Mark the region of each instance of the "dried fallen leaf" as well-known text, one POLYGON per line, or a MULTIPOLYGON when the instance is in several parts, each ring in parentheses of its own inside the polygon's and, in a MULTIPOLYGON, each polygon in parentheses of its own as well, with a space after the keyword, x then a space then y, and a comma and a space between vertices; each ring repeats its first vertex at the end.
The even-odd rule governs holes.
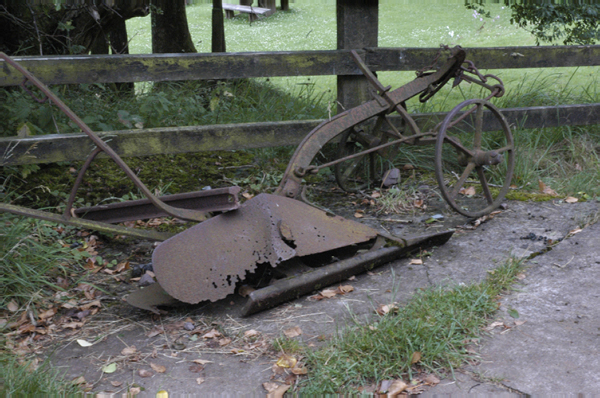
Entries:
POLYGON ((301 335, 302 334, 302 330, 297 326, 290 328, 283 331, 284 335, 288 338, 290 338, 290 339, 301 335))
MULTIPOLYGON (((282 398, 285 393, 291 386, 292 385, 287 384, 283 384, 281 385, 277 385, 277 387, 273 390, 268 393, 267 398, 282 398)), ((264 382, 263 387, 265 383, 264 382)))
POLYGON ((276 390, 279 386, 279 384, 278 383, 266 382, 262 384, 264 389, 269 393, 270 393, 276 390))
POLYGON ((229 338, 223 338, 218 340, 219 346, 225 346, 231 343, 232 340, 229 338))
POLYGON ((130 266, 129 261, 125 261, 120 263, 116 266, 114 271, 117 273, 120 273, 129 269, 130 269, 130 266))
POLYGON ((563 200, 567 203, 574 203, 578 202, 578 198, 572 197, 570 196, 564 199, 566 200, 563 200))
POLYGON ((460 194, 467 196, 472 196, 476 194, 476 191, 474 186, 472 186, 465 188, 461 188, 459 191, 460 194))
POLYGON ((12 312, 16 312, 19 308, 18 304, 13 300, 11 300, 8 304, 7 306, 8 310, 12 312))
POLYGON ((515 326, 519 326, 524 324, 525 323, 527 322, 525 321, 515 321, 515 326))
POLYGON ((373 198, 377 198, 381 197, 381 193, 377 191, 373 191, 371 194, 372 199, 373 198))
POLYGON ((194 363, 187 369, 191 372, 196 373, 200 373, 204 369, 204 365, 196 363, 194 363))
POLYGON ((242 195, 245 199, 249 199, 248 200, 253 198, 254 196, 254 195, 247 192, 243 192, 245 193, 242 193, 242 195))
POLYGON ((91 343, 85 340, 81 339, 78 339, 76 340, 79 345, 83 347, 88 347, 93 345, 93 343, 91 343))
POLYGON ((423 260, 419 259, 411 259, 410 263, 408 264, 411 265, 423 265, 423 260))
POLYGON ((344 295, 342 294, 348 293, 354 291, 354 287, 350 285, 344 285, 342 286, 338 286, 337 290, 336 288, 336 293, 344 295))
POLYGON ((483 329, 486 331, 490 331, 494 329, 496 327, 500 326, 504 326, 504 323, 499 321, 495 321, 497 322, 494 322, 488 326, 483 329))
POLYGON ((287 355, 288 354, 282 354, 282 355, 278 360, 276 363, 279 367, 286 368, 292 368, 296 366, 297 360, 295 357, 287 355))
POLYGON ((424 383, 432 386, 436 385, 440 383, 440 379, 436 376, 432 374, 430 374, 424 379, 424 383))
POLYGON ((203 383, 204 383, 205 379, 201 377, 198 377, 196 380, 197 384, 200 385, 203 383))
POLYGON ((411 364, 413 364, 418 363, 421 359, 421 353, 417 351, 415 352, 413 352, 411 359, 411 364))
POLYGON ((212 330, 204 335, 203 336, 204 339, 212 339, 223 336, 222 335, 222 334, 215 329, 212 329, 212 330))
POLYGON ((138 375, 144 378, 153 376, 153 372, 150 371, 146 369, 139 369, 138 371, 138 375))
POLYGON ((253 329, 244 332, 244 337, 247 338, 254 337, 259 335, 259 332, 253 329))
POLYGON ((191 362, 203 365, 210 363, 214 363, 212 361, 200 359, 196 359, 191 362))
POLYGON ((549 187, 544 183, 543 183, 540 179, 538 183, 539 185, 539 189, 542 193, 553 196, 559 196, 558 193, 549 187))
POLYGON ((164 373, 166 372, 166 368, 165 366, 156 364, 151 362, 150 365, 153 370, 158 373, 164 373))
POLYGON ((331 289, 327 289, 322 291, 319 294, 325 298, 331 298, 335 296, 337 294, 335 290, 331 289))
POLYGON ((354 215, 355 218, 363 218, 364 216, 365 215, 357 211, 354 215))
POLYGON ((80 310, 87 310, 93 307, 98 307, 99 309, 102 305, 100 300, 96 300, 87 304, 80 306, 80 310))
POLYGON ((139 387, 133 387, 129 388, 128 394, 133 396, 139 394, 141 392, 141 388, 139 387))
POLYGON ((84 324, 84 322, 70 322, 63 324, 60 326, 64 329, 76 329, 81 328, 84 324))
POLYGON ((57 310, 56 308, 52 308, 50 309, 45 311, 39 314, 39 318, 42 320, 44 320, 52 317, 56 314, 57 310))
POLYGON ((86 383, 85 377, 81 376, 74 379, 73 379, 71 383, 75 385, 81 385, 86 383))
POLYGON ((394 380, 392 384, 389 387, 387 391, 387 397, 394 397, 398 395, 408 387, 408 386, 404 381, 399 379, 400 380, 394 380))
POLYGON ((131 355, 136 353, 137 351, 136 347, 134 346, 128 346, 130 347, 125 347, 121 352, 122 355, 131 355))
POLYGON ((296 375, 305 375, 308 373, 307 368, 303 366, 304 367, 296 367, 292 368, 292 373, 296 375))
POLYGON ((399 307, 396 305, 392 303, 392 304, 381 305, 377 308, 376 312, 380 315, 382 316, 388 314, 388 313, 397 311, 399 307))
POLYGON ((112 381, 110 382, 112 386, 116 387, 120 387, 123 383, 124 382, 116 381, 112 381))

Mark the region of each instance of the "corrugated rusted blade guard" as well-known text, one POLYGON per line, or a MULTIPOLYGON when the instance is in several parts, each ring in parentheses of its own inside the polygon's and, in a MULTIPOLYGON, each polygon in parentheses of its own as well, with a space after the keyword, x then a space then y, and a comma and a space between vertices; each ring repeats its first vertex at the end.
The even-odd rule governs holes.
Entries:
MULTIPOLYGON (((363 224, 332 215, 296 200, 276 195, 261 194, 243 204, 239 209, 214 217, 183 232, 159 245, 153 255, 154 272, 160 285, 138 291, 128 297, 129 304, 154 311, 153 306, 172 302, 168 295, 187 303, 197 303, 204 300, 217 301, 234 292, 238 281, 243 280, 261 264, 285 268, 294 259, 373 241, 379 236, 378 232, 363 224)), ((318 268, 303 267, 305 272, 297 276, 278 280, 272 285, 252 292, 242 312, 246 315, 268 308, 356 274, 393 260, 419 247, 443 244, 449 239, 453 231, 411 240, 394 239, 397 246, 370 251, 351 258, 318 268)))

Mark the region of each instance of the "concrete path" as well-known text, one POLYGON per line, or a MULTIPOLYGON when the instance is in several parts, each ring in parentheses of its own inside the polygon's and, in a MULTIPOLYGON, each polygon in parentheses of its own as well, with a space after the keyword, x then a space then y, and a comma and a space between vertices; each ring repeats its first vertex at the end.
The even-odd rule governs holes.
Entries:
POLYGON ((428 392, 428 395, 509 391, 514 393, 542 396, 557 394, 580 395, 596 395, 600 393, 600 223, 596 223, 557 244, 552 250, 529 260, 525 278, 515 292, 504 298, 496 326, 481 347, 481 360, 478 365, 469 367, 455 381, 447 380, 428 392), (517 311, 519 318, 515 319, 508 314, 508 310, 517 311))

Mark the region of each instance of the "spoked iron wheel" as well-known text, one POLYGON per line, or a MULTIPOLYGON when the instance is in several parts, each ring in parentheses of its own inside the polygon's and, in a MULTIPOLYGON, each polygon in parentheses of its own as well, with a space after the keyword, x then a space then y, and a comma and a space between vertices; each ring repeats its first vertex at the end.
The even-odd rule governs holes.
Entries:
MULTIPOLYGON (((398 152, 396 145, 369 153, 335 164, 334 169, 337 183, 345 192, 356 192, 365 189, 373 188, 376 183, 380 181, 387 170, 392 167, 394 158, 398 152)), ((367 127, 369 123, 362 124, 366 127, 357 126, 350 129, 341 134, 336 158, 341 159, 361 152, 368 149, 388 142, 396 138, 389 133, 380 129, 384 118, 377 118, 372 127, 367 127)))
POLYGON ((474 99, 462 102, 449 113, 441 124, 437 139, 435 151, 435 174, 443 197, 450 206, 459 213, 468 217, 480 217, 496 209, 501 203, 509 189, 514 169, 514 142, 508 123, 497 107, 485 100, 474 99), (497 131, 483 132, 484 117, 498 126, 497 131), (491 112, 487 115, 485 109, 491 112))

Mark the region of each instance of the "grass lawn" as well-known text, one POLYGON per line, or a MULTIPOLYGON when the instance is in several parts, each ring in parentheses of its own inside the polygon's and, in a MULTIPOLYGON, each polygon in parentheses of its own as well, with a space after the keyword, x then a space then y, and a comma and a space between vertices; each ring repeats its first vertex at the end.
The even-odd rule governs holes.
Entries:
MULTIPOLYGON (((437 47, 441 44, 458 45, 466 47, 533 46, 536 42, 531 34, 510 24, 510 10, 500 5, 490 5, 493 18, 482 20, 458 1, 429 1, 425 3, 413 1, 380 1, 379 47, 437 47)), ((280 12, 250 24, 246 15, 237 16, 231 20, 225 20, 225 33, 228 52, 267 51, 330 50, 336 49, 336 18, 334 1, 309 1, 291 2, 289 12, 280 12)), ((598 100, 597 92, 589 93, 588 87, 597 85, 596 67, 576 68, 522 69, 489 71, 503 79, 507 88, 506 100, 499 102, 499 106, 517 106, 509 98, 521 94, 524 87, 533 91, 542 89, 551 93, 560 93, 561 103, 594 102, 598 100)), ((192 37, 198 52, 211 52, 211 4, 197 4, 188 7, 188 21, 192 37)), ((316 76, 312 77, 285 77, 269 79, 278 86, 293 92, 299 84, 312 83, 323 93, 327 101, 335 101, 335 76, 316 76)), ((130 49, 132 53, 151 53, 150 17, 129 19, 128 30, 131 40, 130 49)), ((463 94, 458 90, 450 91, 449 87, 435 97, 423 110, 448 110, 463 99, 463 94)), ((383 83, 396 88, 414 78, 414 72, 380 72, 379 76, 383 83)))

